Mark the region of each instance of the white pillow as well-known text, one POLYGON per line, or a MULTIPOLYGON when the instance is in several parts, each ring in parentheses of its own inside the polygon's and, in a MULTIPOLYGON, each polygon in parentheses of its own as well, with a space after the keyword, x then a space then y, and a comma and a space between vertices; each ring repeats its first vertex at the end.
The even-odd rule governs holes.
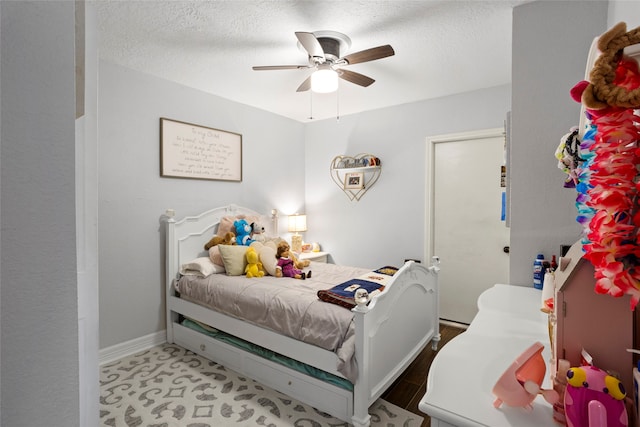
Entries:
POLYGON ((226 274, 232 276, 236 276, 245 274, 245 269, 247 264, 246 257, 246 251, 249 247, 242 245, 218 245, 219 251, 223 261, 226 274))
POLYGON ((212 274, 221 273, 225 271, 224 268, 213 263, 209 257, 201 257, 188 262, 183 264, 180 269, 180 274, 185 275, 193 275, 201 277, 206 277, 212 274))
POLYGON ((254 242, 250 245, 255 248, 259 255, 260 260, 266 273, 272 276, 276 276, 276 267, 277 263, 276 254, 276 247, 275 243, 271 241, 268 241, 264 243, 258 242, 254 242))

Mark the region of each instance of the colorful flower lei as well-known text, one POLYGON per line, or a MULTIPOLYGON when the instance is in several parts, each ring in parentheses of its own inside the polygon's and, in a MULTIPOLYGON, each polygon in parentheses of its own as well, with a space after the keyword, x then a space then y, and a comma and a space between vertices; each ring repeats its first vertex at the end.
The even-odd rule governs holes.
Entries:
MULTIPOLYGON (((595 270, 596 292, 618 297, 628 293, 631 297, 631 309, 635 308, 640 299, 640 175, 638 168, 640 161, 640 117, 636 115, 634 109, 614 106, 601 109, 586 109, 586 115, 589 122, 581 144, 580 163, 573 172, 577 179, 577 192, 576 207, 578 211, 577 221, 583 226, 583 242, 584 257, 592 263, 595 270)), ((616 69, 613 84, 631 91, 640 88, 640 73, 637 62, 622 55, 616 69)), ((573 90, 581 94, 586 86, 582 81, 573 90)))

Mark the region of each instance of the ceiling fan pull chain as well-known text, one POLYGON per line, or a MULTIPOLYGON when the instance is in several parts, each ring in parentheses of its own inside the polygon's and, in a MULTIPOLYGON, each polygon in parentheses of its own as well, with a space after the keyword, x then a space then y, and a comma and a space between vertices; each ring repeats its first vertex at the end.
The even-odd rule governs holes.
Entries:
POLYGON ((312 120, 313 120, 313 91, 309 91, 310 97, 310 114, 309 119, 312 120))
POLYGON ((339 107, 340 93, 340 85, 338 85, 338 88, 336 92, 336 119, 338 123, 340 119, 339 107))

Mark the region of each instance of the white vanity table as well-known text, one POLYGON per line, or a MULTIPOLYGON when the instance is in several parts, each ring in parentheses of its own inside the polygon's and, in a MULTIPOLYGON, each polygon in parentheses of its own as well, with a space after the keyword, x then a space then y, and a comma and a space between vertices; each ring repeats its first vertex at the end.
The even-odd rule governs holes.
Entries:
POLYGON ((492 392, 493 386, 501 375, 520 354, 537 341, 545 345, 543 356, 547 363, 546 378, 541 387, 545 389, 552 388, 548 361, 551 357, 547 315, 541 312, 541 291, 533 288, 498 284, 481 294, 478 300, 479 311, 467 330, 456 337, 439 350, 430 368, 427 383, 427 391, 419 404, 419 409, 431 417, 431 427, 449 427, 453 426, 474 427, 484 426, 497 427, 509 426, 526 427, 559 426, 552 418, 552 406, 539 396, 534 399, 532 410, 504 405, 496 409, 493 405, 495 398, 492 392))

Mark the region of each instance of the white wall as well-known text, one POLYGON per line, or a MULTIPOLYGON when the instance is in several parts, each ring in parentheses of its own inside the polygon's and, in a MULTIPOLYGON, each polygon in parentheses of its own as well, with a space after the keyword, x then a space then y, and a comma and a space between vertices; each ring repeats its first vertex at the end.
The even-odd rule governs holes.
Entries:
MULTIPOLYGON (((310 241, 317 241, 330 252, 337 263, 375 268, 385 265, 401 265, 405 258, 423 259, 425 251, 425 188, 426 138, 430 136, 481 129, 502 127, 510 106, 510 85, 496 87, 449 97, 418 102, 341 117, 339 121, 329 119, 308 124, 306 128, 306 200, 308 228, 305 238, 310 241), (338 155, 354 156, 360 153, 369 153, 381 158, 382 170, 380 178, 359 201, 350 201, 330 177, 329 166, 333 158, 338 155)), ((460 200, 460 209, 471 209, 464 200, 460 200)))
POLYGON ((98 145, 99 177, 99 257, 100 347, 104 348, 164 330, 164 243, 160 218, 167 208, 175 209, 177 218, 197 214, 207 209, 232 203, 250 207, 268 215, 273 207, 286 214, 304 209, 304 139, 303 124, 289 119, 112 64, 100 61, 99 68, 98 145), (243 182, 233 182, 180 179, 159 177, 159 120, 160 116, 243 134, 243 182))
POLYGON ((512 112, 511 181, 511 227, 510 282, 514 284, 530 285, 532 280, 531 266, 537 253, 542 252, 547 256, 559 253, 560 244, 571 244, 580 239, 580 228, 575 219, 575 190, 562 188, 565 175, 558 167, 554 154, 562 136, 573 126, 578 126, 581 106, 569 97, 569 90, 584 77, 587 55, 593 38, 606 31, 607 3, 600 1, 537 1, 514 8, 513 25, 512 112))
POLYGON ((77 307, 74 156, 75 137, 74 2, 4 2, 0 3, 2 49, 0 53, 2 97, 0 102, 1 138, 1 226, 0 247, 2 269, 0 278, 1 308, 1 424, 5 426, 49 426, 70 427, 79 425, 78 390, 78 311, 77 307))
POLYGON ((610 1, 609 5, 607 23, 607 28, 610 28, 620 22, 625 22, 627 26, 627 30, 631 30, 640 26, 640 2, 636 0, 625 0, 621 1, 610 1))

